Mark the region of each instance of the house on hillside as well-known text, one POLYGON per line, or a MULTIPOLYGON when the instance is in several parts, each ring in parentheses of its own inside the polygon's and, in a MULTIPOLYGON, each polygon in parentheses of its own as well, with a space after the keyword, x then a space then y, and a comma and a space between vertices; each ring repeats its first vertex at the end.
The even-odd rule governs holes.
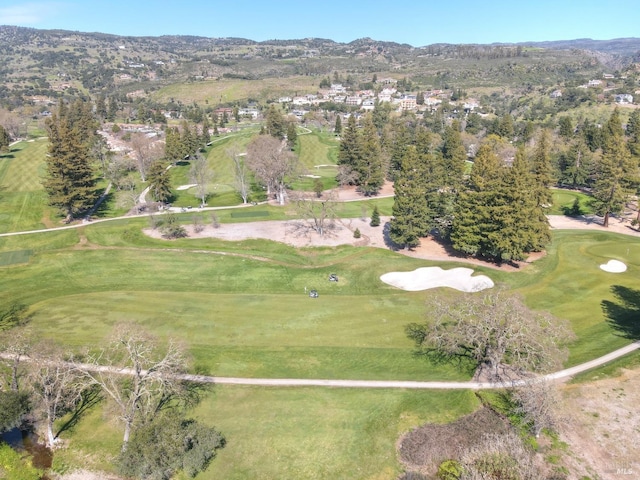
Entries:
POLYGON ((630 94, 619 94, 615 95, 615 102, 619 104, 632 104, 633 102, 633 96, 630 94))

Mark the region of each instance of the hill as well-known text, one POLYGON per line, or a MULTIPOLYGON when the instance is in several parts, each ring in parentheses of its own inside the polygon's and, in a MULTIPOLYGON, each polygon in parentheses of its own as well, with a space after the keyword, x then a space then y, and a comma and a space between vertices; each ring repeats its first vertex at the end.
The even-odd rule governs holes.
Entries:
MULTIPOLYGON (((521 44, 465 45, 438 44, 420 47, 364 38, 346 44, 320 38, 256 41, 240 38, 211 38, 192 36, 135 37, 59 30, 44 30, 0 25, 0 101, 7 107, 33 101, 39 96, 53 97, 120 93, 124 94, 139 90, 152 91, 171 84, 224 79, 258 80, 308 77, 316 83, 339 72, 356 84, 369 82, 373 75, 410 79, 421 88, 437 88, 481 86, 520 86, 524 84, 552 86, 573 77, 584 79, 629 64, 640 47, 640 39, 620 39, 607 41, 583 40, 521 44)), ((290 90, 296 91, 295 81, 290 90)))

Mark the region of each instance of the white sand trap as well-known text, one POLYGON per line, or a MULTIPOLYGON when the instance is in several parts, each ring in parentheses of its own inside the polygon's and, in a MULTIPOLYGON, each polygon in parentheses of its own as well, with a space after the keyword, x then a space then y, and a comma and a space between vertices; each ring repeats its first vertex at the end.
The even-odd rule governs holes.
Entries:
POLYGON ((617 260, 610 260, 605 264, 600 265, 600 268, 605 271, 611 273, 621 273, 626 271, 627 267, 624 263, 617 260))
POLYGON ((186 190, 192 187, 197 186, 197 184, 189 184, 185 185, 182 185, 177 187, 176 190, 186 190))
POLYGON ((410 272, 392 272, 382 275, 379 279, 388 284, 409 291, 417 291, 440 287, 450 287, 465 292, 477 292, 494 286, 493 281, 485 275, 471 276, 475 270, 463 267, 453 268, 449 270, 444 270, 439 267, 423 267, 410 272))

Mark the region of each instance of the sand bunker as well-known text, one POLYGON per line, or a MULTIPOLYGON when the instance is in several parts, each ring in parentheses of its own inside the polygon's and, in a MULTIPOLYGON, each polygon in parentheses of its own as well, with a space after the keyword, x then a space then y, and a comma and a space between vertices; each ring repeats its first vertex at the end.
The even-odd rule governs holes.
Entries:
POLYGON ((409 291, 417 291, 440 287, 450 287, 465 292, 477 292, 494 286, 493 281, 485 275, 471 276, 474 272, 473 269, 461 267, 444 270, 439 267, 423 267, 410 272, 392 272, 382 275, 379 279, 388 284, 409 291))
POLYGON ((197 186, 197 184, 185 184, 187 185, 182 185, 177 187, 176 190, 187 190, 191 188, 192 187, 197 186))
POLYGON ((600 268, 605 271, 611 273, 621 273, 626 271, 627 267, 624 263, 617 260, 610 260, 605 264, 600 265, 600 268))

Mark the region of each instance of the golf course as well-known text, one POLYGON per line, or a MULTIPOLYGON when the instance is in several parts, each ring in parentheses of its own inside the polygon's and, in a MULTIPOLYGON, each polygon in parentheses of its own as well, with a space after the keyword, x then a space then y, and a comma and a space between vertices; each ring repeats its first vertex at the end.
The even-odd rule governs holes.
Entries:
MULTIPOLYGON (((474 364, 436 363, 414 353, 412 341, 405 335, 405 325, 422 320, 431 290, 405 291, 379 280, 390 272, 408 272, 424 267, 451 268, 465 266, 459 262, 424 260, 387 249, 347 245, 301 248, 259 238, 234 242, 211 238, 155 239, 142 232, 150 226, 150 216, 118 217, 115 198, 108 203, 102 218, 114 219, 84 223, 70 229, 0 237, 0 295, 3 304, 17 303, 29 306, 30 327, 40 338, 47 338, 78 354, 102 348, 116 324, 136 324, 163 342, 175 341, 184 345, 190 357, 189 372, 207 375, 258 378, 448 381, 464 381, 472 378, 474 364), (319 298, 309 298, 308 289, 318 290, 319 298), (330 274, 337 274, 339 282, 327 281, 330 274)), ((394 445, 401 434, 426 422, 447 422, 478 409, 480 402, 472 391, 429 391, 216 385, 206 390, 190 415, 223 431, 227 444, 200 478, 388 479, 401 472, 394 445)), ((485 275, 497 286, 520 294, 530 309, 547 311, 569 321, 575 334, 566 368, 595 358, 640 339, 637 314, 640 309, 640 244, 637 237, 598 230, 554 230, 545 256, 514 271, 473 264, 474 275, 485 275), (610 273, 599 268, 612 259, 626 264, 626 272, 610 273)), ((40 183, 47 141, 42 139, 13 145, 9 153, 0 156, 0 234, 61 227, 59 214, 46 204, 46 196, 40 183)), ((104 414, 102 402, 90 407, 61 438, 75 447, 55 452, 54 471, 82 464, 109 472, 120 447, 121 428, 104 414)), ((243 148, 250 137, 245 134, 212 144, 206 156, 216 172, 216 193, 211 201, 222 231, 229 223, 292 219, 296 212, 287 207, 259 205, 242 210, 223 208, 238 203, 224 149, 243 148)), ((301 136, 300 159, 308 167, 335 164, 336 141, 313 131, 301 136)), ((356 218, 378 206, 381 215, 391 215, 392 199, 371 199, 345 204, 339 214, 345 218, 356 218)), ((555 197, 554 214, 573 203, 575 195, 563 192, 555 197)), ((336 173, 330 168, 315 168, 327 189, 336 173)), ((443 293, 462 303, 470 293, 446 288, 443 293)), ((175 185, 187 183, 179 165, 174 169, 175 185)), ((176 214, 184 225, 193 222, 194 212, 176 214)), ((196 204, 183 190, 176 205, 196 204)), ((312 190, 312 184, 303 177, 297 188, 312 190)))

